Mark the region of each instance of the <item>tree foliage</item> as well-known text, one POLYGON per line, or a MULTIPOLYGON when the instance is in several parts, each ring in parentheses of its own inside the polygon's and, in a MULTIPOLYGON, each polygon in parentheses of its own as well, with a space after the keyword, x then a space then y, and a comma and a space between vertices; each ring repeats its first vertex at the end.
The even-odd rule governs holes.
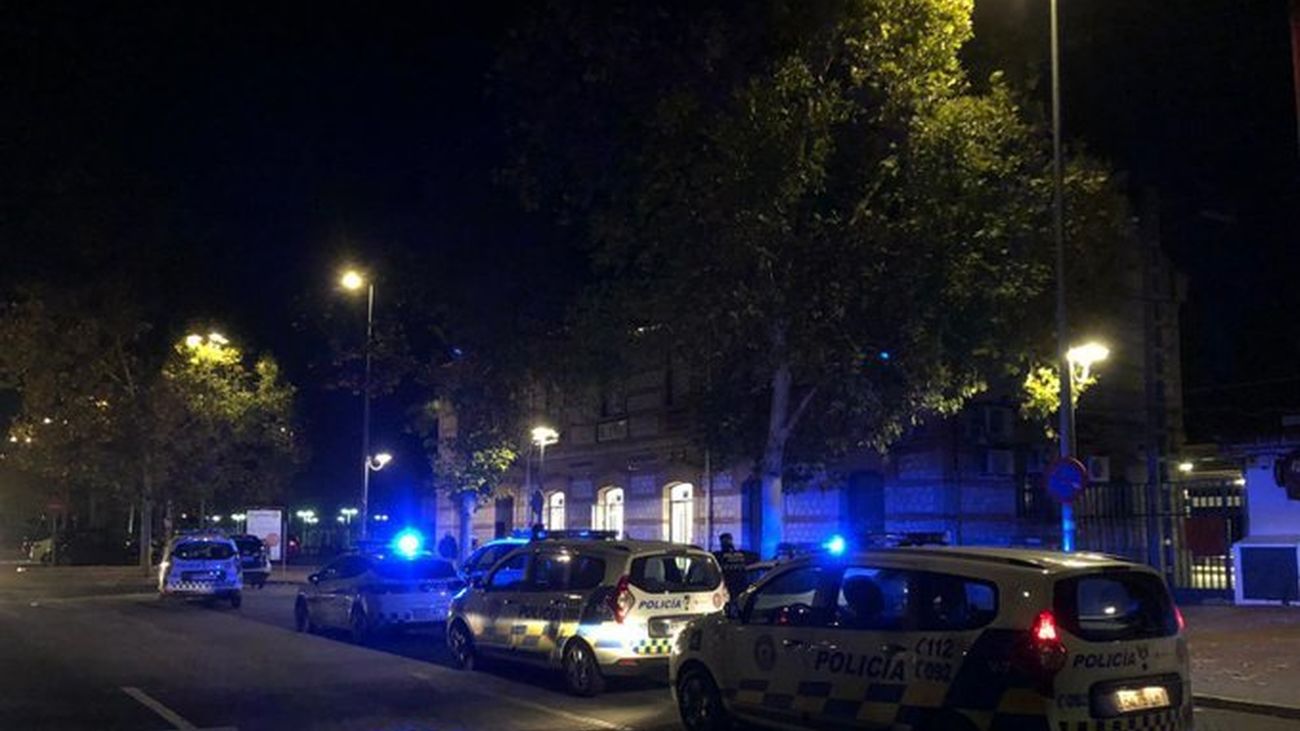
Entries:
POLYGON ((220 335, 189 336, 169 346, 135 312, 129 299, 120 292, 35 290, 7 304, 0 313, 0 381, 20 395, 20 411, 9 426, 4 458, 19 468, 47 479, 55 490, 113 494, 135 502, 208 500, 233 505, 276 499, 302 459, 293 419, 294 388, 285 382, 275 361, 268 356, 251 358, 220 335))
MULTIPOLYGON (((1044 133, 1026 120, 1014 92, 995 78, 977 92, 962 73, 957 53, 970 36, 971 0, 843 0, 813 4, 771 0, 736 9, 725 3, 693 4, 689 9, 634 3, 549 3, 522 32, 526 40, 504 56, 499 74, 502 97, 512 99, 519 164, 511 171, 529 200, 585 224, 581 234, 604 281, 589 294, 576 340, 591 342, 590 332, 619 333, 638 350, 671 351, 707 374, 703 417, 717 444, 754 460, 765 487, 764 548, 780 539, 780 495, 785 477, 817 473, 849 449, 885 446, 925 414, 950 412, 1010 368, 1023 369, 1041 349, 1051 281, 1050 182, 1044 133)), ((1083 246, 1104 245, 1120 209, 1103 169, 1084 160, 1071 168, 1070 183, 1090 195, 1072 208, 1071 239, 1083 246)))

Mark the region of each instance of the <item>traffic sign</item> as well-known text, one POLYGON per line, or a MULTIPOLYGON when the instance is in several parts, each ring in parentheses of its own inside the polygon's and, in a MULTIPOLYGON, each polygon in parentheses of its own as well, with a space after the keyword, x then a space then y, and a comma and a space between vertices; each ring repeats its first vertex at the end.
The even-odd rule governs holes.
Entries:
POLYGON ((1088 472, 1084 464, 1072 457, 1059 457, 1049 466, 1045 478, 1045 486, 1048 493, 1060 503, 1071 504, 1079 492, 1087 487, 1088 481, 1088 472))

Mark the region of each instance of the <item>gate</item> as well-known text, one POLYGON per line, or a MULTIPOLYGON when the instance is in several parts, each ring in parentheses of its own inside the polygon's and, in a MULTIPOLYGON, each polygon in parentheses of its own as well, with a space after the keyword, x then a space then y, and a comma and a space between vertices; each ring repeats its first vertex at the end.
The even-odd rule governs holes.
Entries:
POLYGON ((1178 481, 1163 483, 1154 491, 1146 484, 1100 484, 1088 487, 1077 499, 1075 512, 1079 549, 1112 553, 1155 566, 1163 572, 1171 588, 1184 599, 1231 598, 1233 593, 1232 543, 1242 537, 1244 524, 1244 486, 1235 478, 1178 481))

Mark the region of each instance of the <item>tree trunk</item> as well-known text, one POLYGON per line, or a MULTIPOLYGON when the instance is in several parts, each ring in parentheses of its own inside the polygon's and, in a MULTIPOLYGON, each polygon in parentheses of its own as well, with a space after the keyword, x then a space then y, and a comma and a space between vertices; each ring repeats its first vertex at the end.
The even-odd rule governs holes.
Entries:
POLYGON ((472 540, 472 522, 477 502, 477 494, 471 490, 461 491, 458 497, 459 513, 458 560, 463 558, 469 553, 472 540))
MULTIPOLYGON (((774 556, 779 543, 784 540, 784 501, 783 486, 784 452, 789 433, 788 416, 791 385, 791 374, 789 364, 782 361, 774 371, 771 382, 771 397, 768 433, 761 462, 761 472, 760 476, 762 504, 761 517, 761 537, 760 556, 766 558, 774 556)), ((784 341, 783 335, 779 339, 782 346, 784 341)))
POLYGON ((152 487, 152 475, 146 465, 141 472, 141 493, 139 527, 139 563, 146 573, 152 568, 153 518, 152 487))

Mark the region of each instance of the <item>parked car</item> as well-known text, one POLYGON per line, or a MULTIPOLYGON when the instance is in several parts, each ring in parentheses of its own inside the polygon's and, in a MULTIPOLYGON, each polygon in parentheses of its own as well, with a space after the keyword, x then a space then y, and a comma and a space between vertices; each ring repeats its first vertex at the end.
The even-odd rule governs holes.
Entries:
POLYGON ((998 729, 1191 729, 1193 722, 1188 649, 1182 618, 1158 571, 1107 555, 1009 549, 916 547, 808 555, 781 563, 717 614, 691 622, 679 633, 671 655, 671 686, 687 731, 718 731, 748 722, 791 728, 915 729, 919 731, 994 731, 998 729))
POLYGON ((448 647, 460 668, 472 669, 480 656, 561 669, 569 691, 576 695, 594 695, 602 691, 606 677, 617 675, 665 675, 669 651, 679 629, 696 617, 721 610, 728 595, 716 557, 696 547, 656 541, 559 539, 533 541, 509 552, 482 579, 455 599, 447 630, 448 647))
POLYGON ((61 533, 54 547, 53 558, 55 563, 62 565, 128 565, 134 562, 136 557, 130 551, 130 537, 126 533, 109 530, 91 530, 83 529, 61 533))
POLYGON ((210 534, 195 534, 176 537, 169 544, 159 568, 159 597, 222 599, 228 600, 233 608, 241 607, 243 586, 240 556, 235 543, 227 536, 210 534))
POLYGON ((308 578, 308 582, 300 588, 295 604, 295 624, 298 630, 306 632, 327 628, 347 630, 355 642, 363 644, 377 632, 389 629, 437 625, 445 623, 452 597, 465 586, 452 563, 425 551, 413 555, 386 552, 347 554, 336 559, 308 578))
POLYGON ((459 569, 462 577, 468 584, 482 578, 504 555, 517 548, 528 543, 528 539, 520 537, 509 537, 492 540, 473 550, 461 563, 459 569))
POLYGON ((269 577, 272 568, 268 550, 261 538, 253 535, 235 535, 231 537, 239 552, 244 583, 262 589, 269 577))

